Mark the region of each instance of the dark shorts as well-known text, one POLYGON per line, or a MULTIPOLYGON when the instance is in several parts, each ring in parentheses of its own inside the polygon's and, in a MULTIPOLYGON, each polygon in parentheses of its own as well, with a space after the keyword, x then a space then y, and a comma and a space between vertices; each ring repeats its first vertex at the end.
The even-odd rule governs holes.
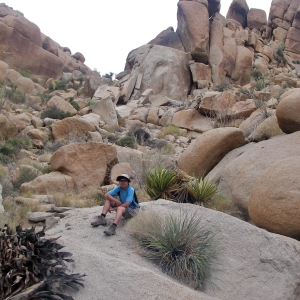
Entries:
POLYGON ((137 212, 137 209, 134 209, 129 207, 127 208, 126 209, 122 216, 125 218, 131 218, 135 216, 137 212))

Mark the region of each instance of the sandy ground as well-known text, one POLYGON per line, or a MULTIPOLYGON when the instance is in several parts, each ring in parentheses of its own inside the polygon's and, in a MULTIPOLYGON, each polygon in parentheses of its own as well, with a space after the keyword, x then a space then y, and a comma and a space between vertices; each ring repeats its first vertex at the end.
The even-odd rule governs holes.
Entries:
MULTIPOLYGON (((84 280, 85 288, 81 288, 78 292, 71 293, 75 300, 125 299, 191 299, 204 300, 217 299, 208 296, 201 292, 192 289, 184 285, 162 273, 158 266, 147 260, 138 254, 138 246, 127 231, 128 220, 122 219, 118 226, 116 235, 109 237, 104 234, 105 227, 101 226, 93 228, 90 224, 101 211, 102 207, 95 207, 91 208, 74 209, 65 213, 66 217, 60 220, 59 224, 46 232, 47 237, 56 237, 60 236, 58 242, 66 247, 63 250, 73 253, 74 263, 69 263, 70 273, 84 273, 87 275, 84 280)), ((106 217, 111 224, 114 217, 113 212, 106 217)))

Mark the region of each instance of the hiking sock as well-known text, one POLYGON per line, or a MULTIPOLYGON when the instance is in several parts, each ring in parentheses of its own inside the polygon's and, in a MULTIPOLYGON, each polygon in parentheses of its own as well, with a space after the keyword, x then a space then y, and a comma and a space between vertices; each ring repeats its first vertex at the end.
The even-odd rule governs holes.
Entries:
POLYGON ((101 217, 102 215, 105 219, 106 215, 106 214, 101 213, 101 217))
POLYGON ((111 224, 116 227, 117 227, 117 224, 115 223, 111 224))

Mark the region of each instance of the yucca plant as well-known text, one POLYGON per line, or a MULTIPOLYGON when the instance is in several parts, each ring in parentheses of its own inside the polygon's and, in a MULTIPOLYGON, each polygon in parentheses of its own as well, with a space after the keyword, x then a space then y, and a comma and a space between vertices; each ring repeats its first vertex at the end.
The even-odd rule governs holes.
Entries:
POLYGON ((176 174, 174 170, 172 169, 165 169, 161 167, 157 167, 154 169, 149 171, 146 176, 146 189, 145 189, 148 195, 153 199, 163 198, 164 199, 173 199, 172 194, 168 190, 176 181, 176 174))
POLYGON ((136 226, 132 226, 133 230, 133 236, 138 239, 144 251, 144 256, 159 264, 163 271, 169 275, 178 279, 183 282, 188 284, 197 289, 202 289, 206 280, 210 278, 211 270, 211 264, 216 255, 216 250, 213 232, 200 226, 200 219, 196 214, 190 214, 186 212, 182 212, 177 216, 170 215, 166 216, 156 215, 155 222, 153 220, 153 216, 147 214, 140 217, 139 223, 143 223, 144 233, 134 234, 136 226), (156 218, 160 219, 159 223, 156 218), (150 224, 151 230, 148 229, 150 224), (153 226, 153 222, 157 225, 153 226))
POLYGON ((197 177, 199 178, 194 178, 189 181, 186 185, 186 188, 190 195, 194 198, 196 203, 203 204, 207 204, 208 201, 217 194, 217 186, 209 181, 207 178, 201 177, 197 177))

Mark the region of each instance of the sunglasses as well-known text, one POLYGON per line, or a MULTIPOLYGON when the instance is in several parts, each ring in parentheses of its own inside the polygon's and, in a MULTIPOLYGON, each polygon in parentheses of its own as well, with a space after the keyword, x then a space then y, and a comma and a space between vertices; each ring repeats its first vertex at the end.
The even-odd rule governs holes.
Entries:
POLYGON ((129 182, 126 180, 119 180, 119 182, 129 182))

